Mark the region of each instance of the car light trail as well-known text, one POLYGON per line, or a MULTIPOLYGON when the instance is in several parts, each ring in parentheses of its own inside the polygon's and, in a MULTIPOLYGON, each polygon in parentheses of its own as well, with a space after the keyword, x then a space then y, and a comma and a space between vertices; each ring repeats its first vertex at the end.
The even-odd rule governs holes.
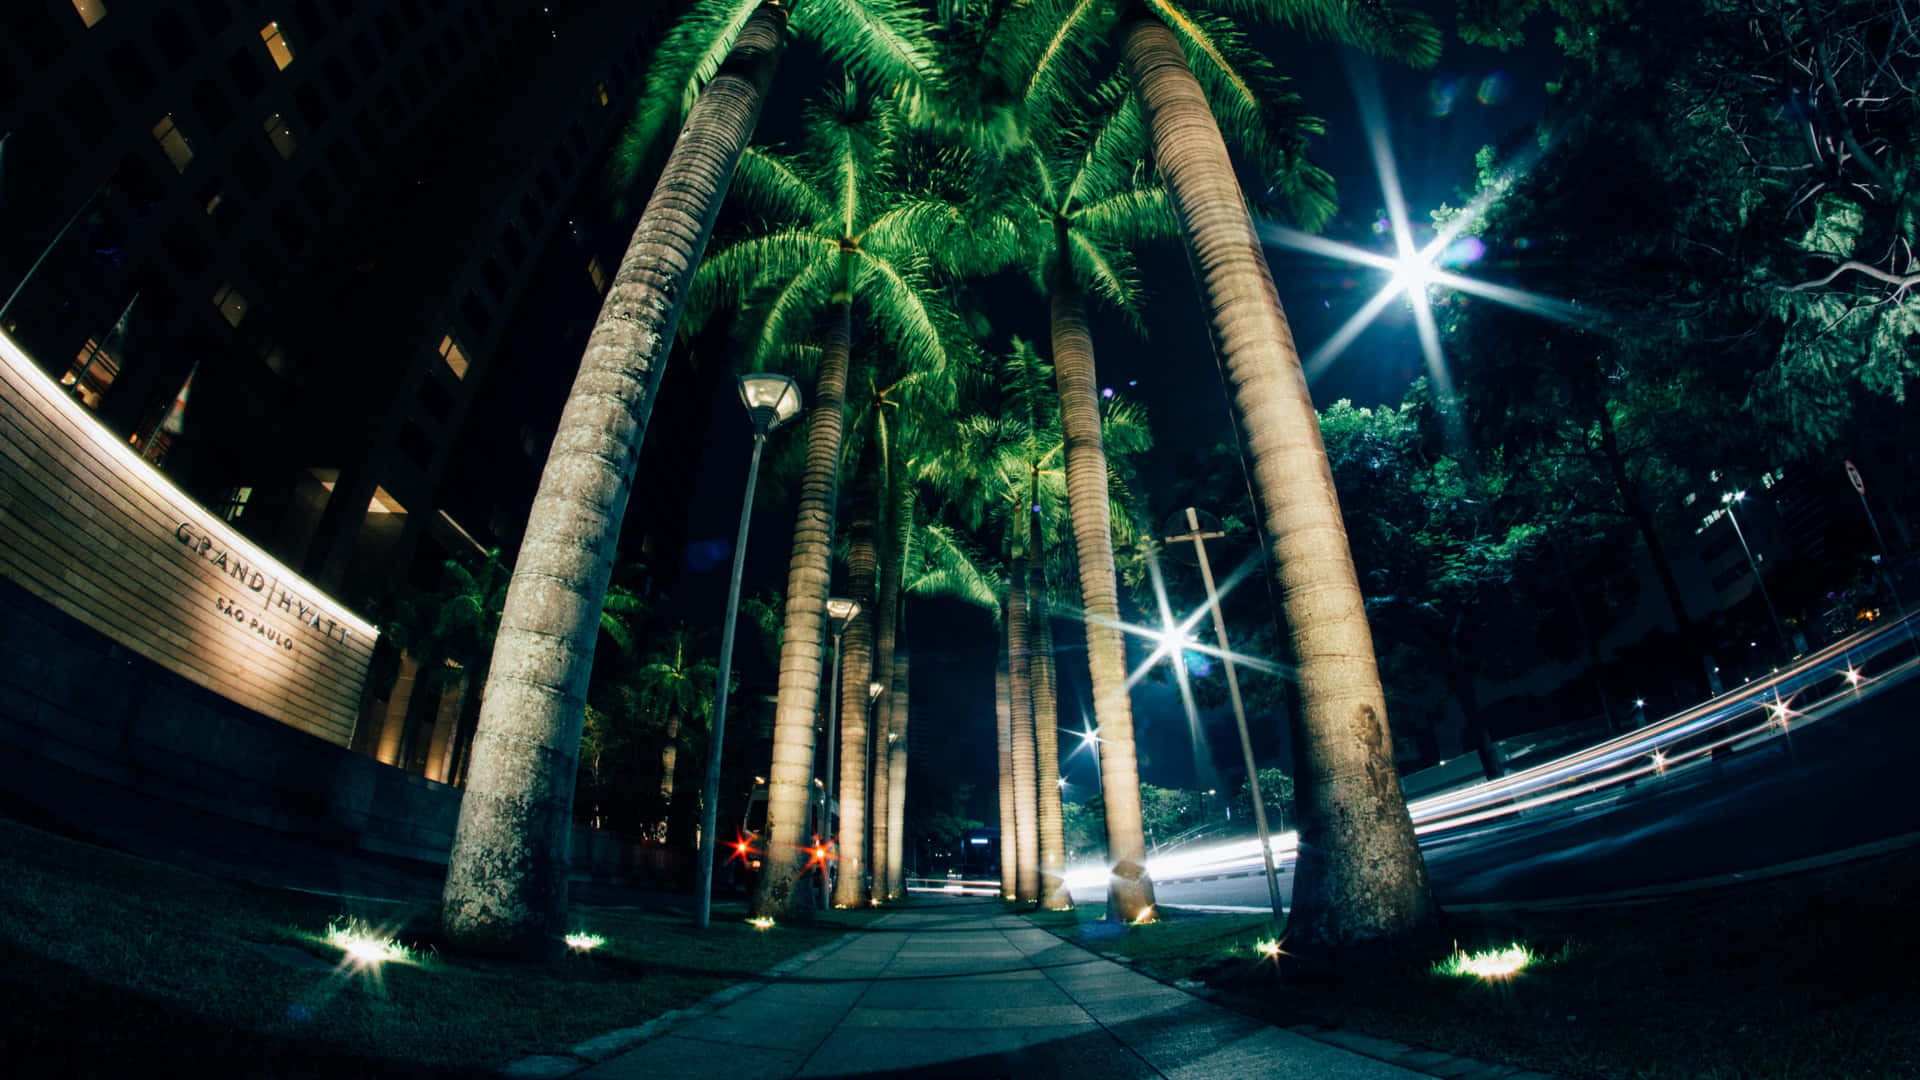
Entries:
MULTIPOLYGON (((1851 636, 1809 655, 1792 666, 1653 723, 1510 776, 1410 802, 1408 810, 1423 841, 1481 836, 1517 825, 1523 815, 1603 792, 1617 791, 1635 783, 1666 778, 1710 760, 1716 752, 1746 748, 1790 736, 1791 731, 1827 718, 1871 693, 1899 683, 1920 671, 1909 624, 1917 615, 1851 636)), ((1164 883, 1253 874, 1261 871, 1259 841, 1251 837, 1158 853, 1146 861, 1155 881, 1164 883)), ((1093 862, 1071 867, 1066 876, 1068 887, 1079 893, 1104 891, 1108 870, 1093 862)), ((1299 849, 1297 832, 1273 836, 1275 863, 1292 863, 1299 849)))

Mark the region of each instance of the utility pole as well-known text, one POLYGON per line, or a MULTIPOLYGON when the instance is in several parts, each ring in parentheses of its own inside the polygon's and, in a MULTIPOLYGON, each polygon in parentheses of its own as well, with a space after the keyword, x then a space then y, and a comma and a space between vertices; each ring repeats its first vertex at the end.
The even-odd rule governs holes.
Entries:
MULTIPOLYGON (((1196 553, 1228 685, 1231 704, 1247 774, 1273 916, 1277 920, 1283 917, 1283 905, 1278 884, 1267 818, 1232 652, 1205 546, 1205 540, 1226 536, 1209 514, 1208 528, 1203 528, 1198 511, 1191 506, 1184 510, 1185 532, 1163 537, 1166 543, 1191 542, 1196 553)), ((1178 528, 1180 523, 1177 515, 1169 528, 1178 528)))

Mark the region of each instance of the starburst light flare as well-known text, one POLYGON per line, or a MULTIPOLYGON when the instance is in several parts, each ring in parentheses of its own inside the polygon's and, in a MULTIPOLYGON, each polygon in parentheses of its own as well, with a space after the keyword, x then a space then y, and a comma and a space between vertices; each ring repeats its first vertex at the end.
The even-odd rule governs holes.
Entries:
MULTIPOLYGON (((1400 298, 1407 297, 1429 377, 1448 422, 1449 438, 1460 439, 1453 387, 1428 293, 1437 286, 1559 321, 1572 322, 1588 316, 1576 305, 1507 286, 1483 282, 1443 268, 1457 240, 1483 216, 1491 203, 1510 185, 1492 184, 1440 227, 1431 242, 1418 247, 1392 150, 1377 77, 1369 59, 1349 54, 1349 73, 1381 190, 1394 249, 1392 256, 1271 223, 1259 226, 1263 242, 1384 272, 1389 281, 1307 357, 1302 366, 1309 381, 1318 377, 1400 298)), ((1509 166, 1509 175, 1520 176, 1538 159, 1539 150, 1531 150, 1509 166)))

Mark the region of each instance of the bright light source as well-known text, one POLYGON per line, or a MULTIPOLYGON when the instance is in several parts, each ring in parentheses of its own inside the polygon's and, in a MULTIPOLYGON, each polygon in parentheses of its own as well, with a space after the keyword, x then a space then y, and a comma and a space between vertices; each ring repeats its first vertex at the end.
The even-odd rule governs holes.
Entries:
POLYGON ((605 938, 599 935, 588 933, 571 933, 564 936, 564 941, 567 947, 577 952, 589 952, 605 944, 605 938))
POLYGON ((1276 939, 1263 939, 1256 942, 1255 951, 1267 959, 1276 959, 1282 954, 1281 943, 1276 939))
POLYGON ((1155 921, 1155 909, 1151 904, 1141 911, 1139 915, 1132 920, 1132 925, 1144 925, 1149 924, 1155 921))
POLYGON ((1524 946, 1517 944, 1502 949, 1469 954, 1458 950, 1433 968, 1436 974, 1460 977, 1476 977, 1486 980, 1510 978, 1534 962, 1535 956, 1524 946))
POLYGON ((772 928, 775 924, 775 920, 767 916, 759 916, 747 920, 749 924, 762 931, 772 928))
POLYGON ((1861 672, 1849 665, 1845 670, 1844 676, 1851 687, 1857 688, 1862 680, 1863 677, 1861 672))
POLYGON ((350 921, 346 925, 330 924, 325 935, 326 942, 342 951, 344 960, 356 969, 373 969, 386 962, 408 962, 413 958, 406 948, 395 941, 355 921, 350 921))

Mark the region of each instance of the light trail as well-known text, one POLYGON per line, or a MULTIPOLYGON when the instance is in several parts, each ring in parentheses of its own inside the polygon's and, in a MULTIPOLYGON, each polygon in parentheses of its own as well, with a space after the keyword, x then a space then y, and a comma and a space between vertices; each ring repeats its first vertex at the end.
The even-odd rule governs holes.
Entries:
MULTIPOLYGON (((1479 838, 1522 825, 1523 815, 1644 782, 1664 781, 1711 760, 1716 752, 1749 748, 1778 739, 1790 739, 1792 732, 1829 718, 1868 695, 1920 674, 1912 636, 1916 615, 1846 638, 1815 652, 1787 668, 1658 721, 1559 758, 1503 777, 1411 802, 1407 809, 1422 840, 1479 838)), ((1249 837, 1155 854, 1146 861, 1150 874, 1161 884, 1260 873, 1261 861, 1258 838, 1249 837)), ((1107 870, 1102 864, 1087 864, 1068 870, 1069 887, 1085 892, 1105 888, 1107 870)), ((1299 851, 1296 831, 1273 836, 1276 864, 1291 864, 1299 851)))

